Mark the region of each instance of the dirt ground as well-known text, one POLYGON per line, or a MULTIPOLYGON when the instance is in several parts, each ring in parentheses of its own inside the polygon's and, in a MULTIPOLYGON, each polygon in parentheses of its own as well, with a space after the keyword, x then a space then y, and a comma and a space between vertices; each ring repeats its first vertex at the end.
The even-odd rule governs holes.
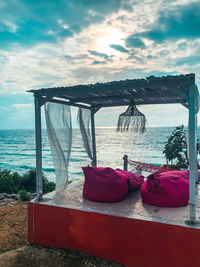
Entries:
POLYGON ((44 267, 42 266, 49 267, 77 267, 81 267, 85 266, 90 267, 118 267, 123 266, 123 265, 112 262, 80 252, 67 249, 56 249, 27 244, 27 234, 28 206, 26 202, 17 201, 12 199, 5 199, 0 201, 0 266, 3 267, 44 267))
POLYGON ((11 199, 5 199, 0 201, 0 252, 2 252, 17 248, 22 246, 26 244, 27 234, 27 223, 28 217, 27 213, 28 211, 28 207, 26 202, 21 202, 11 199))

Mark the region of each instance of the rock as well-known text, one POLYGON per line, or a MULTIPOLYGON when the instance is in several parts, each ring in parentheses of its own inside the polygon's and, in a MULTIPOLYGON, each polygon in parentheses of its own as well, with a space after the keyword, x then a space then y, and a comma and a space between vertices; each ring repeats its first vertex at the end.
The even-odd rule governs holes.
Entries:
MULTIPOLYGON (((26 192, 30 200, 31 200, 37 197, 37 193, 26 192)), ((18 194, 18 198, 20 201, 20 197, 18 194)))
POLYGON ((19 196, 16 194, 11 194, 10 193, 9 198, 16 200, 19 200, 19 196))
POLYGON ((0 200, 4 200, 2 199, 7 198, 8 194, 6 193, 1 193, 0 196, 0 200))
MULTIPOLYGON (((0 201, 3 200, 7 199, 20 200, 20 198, 19 194, 14 194, 0 193, 0 201)), ((34 193, 27 192, 27 193, 30 197, 31 200, 37 197, 37 195, 38 194, 34 193)))
POLYGON ((30 197, 30 201, 31 200, 37 197, 37 193, 33 193, 27 192, 30 197))
POLYGON ((17 194, 10 194, 4 193, 0 193, 0 200, 8 199, 19 200, 19 198, 17 194))
POLYGON ((4 199, 4 194, 1 193, 0 196, 0 200, 4 199))

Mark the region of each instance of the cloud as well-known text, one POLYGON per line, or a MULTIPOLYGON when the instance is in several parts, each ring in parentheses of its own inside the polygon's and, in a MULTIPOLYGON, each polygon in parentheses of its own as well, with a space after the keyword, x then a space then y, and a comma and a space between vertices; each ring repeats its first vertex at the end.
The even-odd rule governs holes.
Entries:
POLYGON ((87 51, 92 55, 93 55, 104 58, 106 60, 108 60, 110 58, 107 54, 103 53, 100 53, 96 51, 90 50, 87 51))
POLYGON ((0 15, 1 19, 0 26, 0 48, 3 49, 14 48, 19 45, 26 47, 32 46, 39 43, 55 43, 60 40, 71 37, 76 33, 78 33, 90 25, 102 22, 106 15, 116 12, 121 8, 128 9, 132 9, 131 5, 127 4, 125 5, 126 0, 95 0, 91 1, 89 0, 81 1, 83 0, 69 1, 62 0, 58 2, 46 0, 41 1, 37 0, 32 0, 28 1, 22 0, 17 0, 15 1, 9 0, 2 3, 0 10, 0 15))
MULTIPOLYGON (((16 94, 26 94, 25 90, 47 87, 74 85, 80 83, 87 83, 104 82, 123 79, 142 78, 151 75, 159 76, 170 74, 178 74, 192 72, 196 73, 197 81, 200 82, 200 67, 198 62, 200 53, 200 38, 189 39, 181 35, 176 39, 175 32, 173 38, 169 37, 173 32, 174 23, 183 27, 186 13, 190 11, 191 18, 197 22, 199 3, 192 3, 188 4, 188 0, 168 1, 159 0, 152 5, 152 0, 143 2, 128 0, 100 0, 50 1, 1 0, 0 11, 1 15, 0 28, 1 41, 0 70, 1 77, 0 92, 1 96, 16 94), (159 31, 165 36, 158 41, 149 38, 148 33, 159 31), (131 7, 135 8, 132 12, 131 7)), ((14 103, 23 103, 18 100, 14 103)))
POLYGON ((154 41, 160 43, 166 40, 176 40, 181 38, 194 39, 200 37, 200 2, 197 2, 189 4, 183 5, 179 5, 160 12, 158 20, 154 23, 154 27, 150 30, 138 33, 133 36, 137 37, 145 37, 154 41))
POLYGON ((101 61, 95 60, 95 62, 94 60, 92 64, 95 65, 102 64, 106 64, 108 62, 104 60, 105 61, 101 61))
POLYGON ((112 62, 113 60, 113 54, 112 56, 106 55, 108 54, 98 52, 93 50, 88 50, 89 53, 94 56, 98 58, 102 58, 105 60, 101 60, 97 59, 99 60, 94 60, 92 63, 92 65, 100 65, 105 64, 109 62, 112 62))
MULTIPOLYGON (((38 88, 113 81, 127 79, 142 78, 152 75, 158 76, 178 74, 192 72, 196 73, 197 85, 200 85, 200 59, 199 2, 191 0, 160 0, 156 1, 112 0, 61 0, 57 1, 21 0, 0 0, 0 7, 0 73, 1 77, 0 88, 0 114, 1 128, 23 128, 34 127, 33 95, 25 91, 38 88)), ((139 107, 148 117, 149 125, 167 125, 172 124, 172 115, 176 112, 173 123, 178 123, 178 114, 185 111, 177 111, 176 106, 169 107, 164 105, 160 106, 151 109, 146 106, 139 107), (159 119, 159 112, 162 107, 164 119, 159 119)), ((101 126, 108 125, 114 125, 113 116, 117 116, 126 109, 119 107, 109 113, 109 109, 100 109, 98 122, 101 126)))
POLYGON ((1 55, 0 56, 0 65, 4 65, 2 64, 8 63, 9 60, 7 56, 1 55))
POLYGON ((8 108, 4 106, 0 106, 0 110, 8 110, 8 108))
POLYGON ((13 129, 26 128, 24 129, 30 128, 34 128, 34 110, 33 99, 33 95, 29 93, 30 94, 26 93, 27 94, 6 95, 8 96, 2 95, 1 94, 0 101, 0 119, 1 123, 0 125, 0 129, 13 129))
POLYGON ((126 40, 126 42, 125 42, 127 47, 134 48, 139 48, 144 49, 145 47, 145 45, 141 39, 139 38, 134 37, 134 35, 129 36, 126 40))
POLYGON ((33 107, 33 104, 13 104, 12 106, 18 110, 25 111, 23 112, 32 111, 33 107))
POLYGON ((110 46, 111 48, 116 50, 117 51, 124 53, 128 53, 130 51, 126 49, 122 46, 117 44, 111 44, 110 46))
POLYGON ((183 57, 176 60, 176 65, 185 65, 183 64, 192 65, 190 64, 196 65, 196 64, 200 65, 200 56, 191 56, 187 57, 183 57))

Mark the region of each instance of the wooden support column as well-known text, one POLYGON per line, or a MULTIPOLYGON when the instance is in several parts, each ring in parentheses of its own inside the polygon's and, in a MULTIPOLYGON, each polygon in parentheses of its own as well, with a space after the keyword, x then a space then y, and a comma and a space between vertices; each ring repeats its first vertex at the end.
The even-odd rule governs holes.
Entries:
POLYGON ((41 107, 40 98, 36 96, 35 96, 34 100, 35 106, 35 133, 36 151, 36 186, 37 200, 38 202, 42 200, 43 191, 42 176, 42 144, 41 125, 41 107))
POLYGON ((92 166, 95 167, 97 166, 97 162, 96 149, 96 144, 95 129, 95 121, 94 116, 96 111, 95 108, 92 107, 91 110, 91 123, 92 139, 93 155, 93 157, 92 166))
POLYGON ((196 145, 197 147, 197 138, 196 134, 197 130, 196 116, 195 105, 195 87, 191 87, 189 90, 189 123, 188 127, 189 139, 189 182, 190 180, 189 189, 190 210, 190 223, 196 223, 196 192, 195 188, 197 171, 197 150, 196 145))
POLYGON ((123 159, 124 161, 123 168, 126 172, 128 169, 128 156, 126 155, 124 155, 123 159))

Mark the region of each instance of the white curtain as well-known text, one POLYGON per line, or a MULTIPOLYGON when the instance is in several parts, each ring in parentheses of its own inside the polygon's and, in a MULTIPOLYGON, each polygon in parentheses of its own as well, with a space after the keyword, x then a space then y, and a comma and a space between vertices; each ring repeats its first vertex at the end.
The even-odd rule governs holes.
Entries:
POLYGON ((68 182, 68 168, 71 150, 72 140, 72 130, 71 115, 71 111, 70 106, 60 104, 50 103, 46 103, 45 106, 45 113, 47 129, 49 142, 55 170, 56 174, 56 193, 61 192, 67 188, 68 182))
POLYGON ((83 143, 89 158, 93 161, 93 149, 92 145, 91 130, 90 123, 91 125, 91 110, 82 108, 79 108, 77 116, 77 122, 80 128, 81 133, 82 135, 83 143))

